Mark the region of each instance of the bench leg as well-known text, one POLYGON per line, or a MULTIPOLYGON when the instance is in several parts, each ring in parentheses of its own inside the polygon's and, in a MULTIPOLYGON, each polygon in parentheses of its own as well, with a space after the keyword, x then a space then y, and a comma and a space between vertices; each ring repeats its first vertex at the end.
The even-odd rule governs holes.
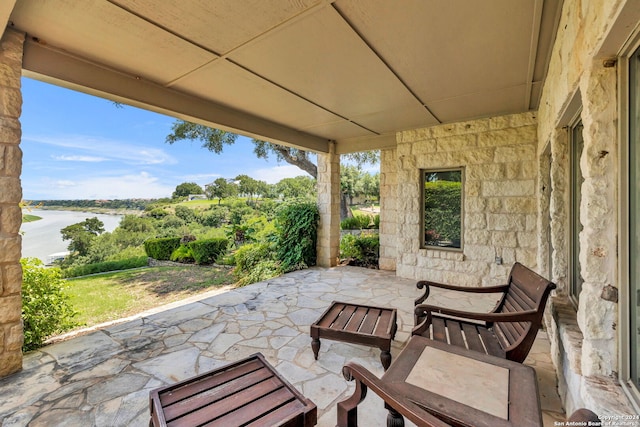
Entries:
POLYGON ((383 349, 381 352, 380 359, 383 367, 385 371, 388 369, 391 363, 392 357, 389 350, 387 350, 383 349))
POLYGON ((405 425, 403 416, 396 411, 392 408, 389 405, 385 404, 385 408, 390 412, 387 416, 387 427, 404 427, 405 425))
POLYGON ((320 342, 319 338, 313 338, 312 341, 311 345, 314 355, 315 360, 317 360, 320 347, 320 342))

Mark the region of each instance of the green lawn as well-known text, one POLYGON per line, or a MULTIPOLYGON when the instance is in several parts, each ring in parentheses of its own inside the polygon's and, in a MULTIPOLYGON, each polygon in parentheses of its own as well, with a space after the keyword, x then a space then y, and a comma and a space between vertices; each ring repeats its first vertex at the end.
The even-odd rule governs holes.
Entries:
POLYGON ((183 267, 153 267, 103 274, 68 280, 65 291, 70 297, 70 302, 79 314, 75 319, 86 327, 128 316, 165 304, 228 285, 232 285, 234 281, 231 270, 214 267, 187 266, 183 267))
POLYGON ((36 221, 41 219, 43 218, 35 215, 27 214, 23 214, 22 218, 22 222, 25 223, 36 221))

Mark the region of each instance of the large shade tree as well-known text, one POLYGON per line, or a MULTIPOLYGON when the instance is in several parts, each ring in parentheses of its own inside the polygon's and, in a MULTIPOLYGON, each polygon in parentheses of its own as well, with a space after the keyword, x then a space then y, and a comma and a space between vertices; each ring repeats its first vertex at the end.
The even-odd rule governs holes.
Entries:
MULTIPOLYGON (((234 144, 239 135, 182 120, 178 120, 172 124, 172 133, 166 137, 166 142, 170 144, 183 140, 201 141, 203 148, 218 154, 222 153, 224 146, 234 144)), ((318 174, 317 167, 313 159, 313 154, 303 150, 264 141, 253 139, 254 149, 254 154, 259 158, 267 159, 271 155, 275 155, 278 161, 284 161, 298 167, 316 179, 318 174)), ((378 162, 379 156, 378 151, 367 151, 345 155, 348 159, 360 165, 365 164, 374 164, 378 162)), ((351 216, 344 194, 341 201, 341 218, 351 216)))

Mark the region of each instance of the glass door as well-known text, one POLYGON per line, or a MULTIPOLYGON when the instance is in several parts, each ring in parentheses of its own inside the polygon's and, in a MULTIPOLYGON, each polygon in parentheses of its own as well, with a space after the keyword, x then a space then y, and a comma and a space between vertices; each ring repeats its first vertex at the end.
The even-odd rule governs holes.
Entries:
POLYGON ((580 166, 580 160, 584 146, 582 121, 580 119, 570 127, 570 137, 571 147, 570 151, 571 167, 571 216, 570 220, 571 234, 570 257, 571 255, 570 280, 570 296, 574 304, 577 305, 582 287, 583 281, 581 274, 581 268, 579 259, 580 247, 579 235, 583 228, 580 218, 581 190, 582 184, 584 180, 580 166))

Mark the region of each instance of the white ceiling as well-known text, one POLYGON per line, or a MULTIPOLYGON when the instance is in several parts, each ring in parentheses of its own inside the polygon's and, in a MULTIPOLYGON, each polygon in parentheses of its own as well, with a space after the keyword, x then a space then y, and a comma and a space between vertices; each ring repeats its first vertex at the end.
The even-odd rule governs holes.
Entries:
POLYGON ((8 26, 27 33, 23 67, 26 75, 98 95, 262 139, 320 151, 328 150, 328 141, 336 141, 339 153, 392 146, 399 130, 537 109, 562 0, 130 0, 16 0, 8 17, 8 26))

